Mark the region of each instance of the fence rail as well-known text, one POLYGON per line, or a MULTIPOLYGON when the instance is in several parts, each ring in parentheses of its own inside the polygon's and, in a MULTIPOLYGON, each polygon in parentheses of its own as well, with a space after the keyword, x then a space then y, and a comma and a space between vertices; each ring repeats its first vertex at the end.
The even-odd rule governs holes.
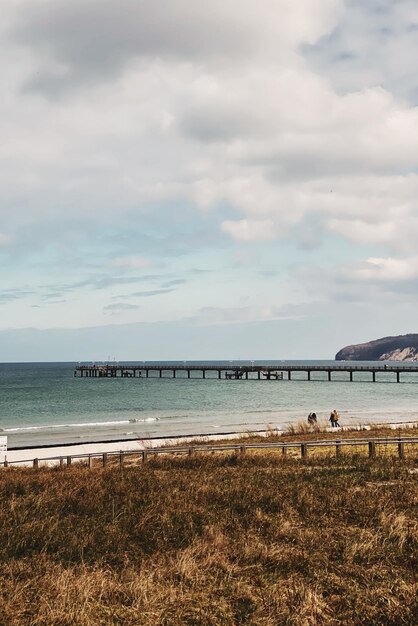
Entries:
POLYGON ((309 450, 316 448, 335 447, 335 453, 337 457, 342 453, 342 448, 354 446, 367 446, 369 459, 375 458, 378 446, 396 445, 398 457, 402 459, 405 455, 405 445, 418 445, 418 437, 394 438, 342 439, 315 441, 307 441, 264 443, 243 443, 215 445, 193 444, 187 446, 150 448, 138 451, 134 450, 86 453, 71 455, 24 459, 10 461, 4 460, 3 467, 28 465, 29 464, 38 469, 41 463, 53 463, 62 467, 71 465, 75 462, 87 461, 88 467, 92 469, 94 459, 100 459, 102 466, 106 467, 111 459, 118 459, 120 467, 123 467, 125 460, 130 457, 138 457, 144 464, 150 456, 156 457, 163 455, 185 455, 192 456, 197 453, 211 453, 231 451, 237 454, 244 454, 248 451, 260 449, 280 450, 282 455, 286 455, 287 451, 293 449, 299 450, 301 459, 307 459, 309 450))

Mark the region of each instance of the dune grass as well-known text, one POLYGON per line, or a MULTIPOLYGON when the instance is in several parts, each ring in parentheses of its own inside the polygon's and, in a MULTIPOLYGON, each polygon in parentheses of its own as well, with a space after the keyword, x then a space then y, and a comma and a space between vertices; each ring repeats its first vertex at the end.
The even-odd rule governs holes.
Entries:
POLYGON ((120 469, 112 467, 90 471, 84 467, 0 470, 0 624, 10 626, 25 625, 84 626, 91 625, 198 626, 281 625, 310 626, 334 624, 357 625, 409 625, 415 623, 417 554, 416 479, 414 458, 401 461, 383 456, 369 462, 364 456, 343 455, 339 460, 325 455, 302 462, 267 453, 255 455, 203 455, 151 459, 147 464, 120 469))

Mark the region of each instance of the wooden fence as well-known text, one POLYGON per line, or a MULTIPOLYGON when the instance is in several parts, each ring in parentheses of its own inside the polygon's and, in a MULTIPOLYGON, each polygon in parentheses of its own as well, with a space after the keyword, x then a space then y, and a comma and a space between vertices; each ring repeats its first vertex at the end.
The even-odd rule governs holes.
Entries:
POLYGON ((354 446, 362 446, 366 448, 370 459, 375 458, 379 447, 386 446, 395 446, 397 450, 397 456, 402 460, 405 456, 405 446, 412 446, 418 444, 418 437, 410 437, 404 438, 395 437, 391 438, 345 439, 300 442, 246 443, 219 445, 193 444, 185 446, 150 448, 139 451, 118 451, 37 458, 9 461, 5 460, 2 466, 6 467, 22 465, 26 466, 30 465, 38 469, 41 463, 58 465, 62 467, 71 465, 75 462, 85 462, 89 468, 93 467, 95 459, 100 461, 101 466, 106 467, 112 459, 117 461, 121 469, 128 457, 145 463, 149 457, 156 457, 164 455, 186 455, 190 457, 198 453, 216 453, 230 451, 237 455, 243 455, 253 450, 278 450, 282 456, 286 456, 289 450, 296 450, 302 460, 307 460, 310 450, 317 448, 335 448, 335 453, 338 458, 342 453, 342 449, 354 446))

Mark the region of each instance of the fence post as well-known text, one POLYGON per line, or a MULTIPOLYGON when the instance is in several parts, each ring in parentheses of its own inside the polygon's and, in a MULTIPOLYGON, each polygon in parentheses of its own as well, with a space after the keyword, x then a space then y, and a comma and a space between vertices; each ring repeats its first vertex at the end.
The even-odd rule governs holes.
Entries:
POLYGON ((37 469, 39 466, 39 460, 40 459, 36 458, 34 459, 33 460, 33 467, 37 469))
POLYGON ((336 443, 336 456, 338 459, 341 455, 341 440, 337 440, 336 443))
POLYGON ((241 446, 240 448, 240 452, 243 456, 246 452, 246 448, 245 446, 241 446))
POLYGON ((124 464, 124 454, 121 450, 120 452, 119 457, 119 466, 121 471, 123 470, 124 464))
POLYGON ((306 443, 302 443, 301 446, 301 457, 302 459, 306 459, 307 457, 307 445, 306 443))
POLYGON ((4 463, 4 467, 7 468, 8 466, 8 462, 7 458, 5 458, 4 463))
POLYGON ((369 441, 368 444, 369 457, 370 459, 375 458, 376 454, 376 446, 375 442, 371 441, 369 441))
POLYGON ((287 454, 287 449, 284 445, 282 448, 282 455, 284 458, 287 454))
POLYGON ((191 456, 194 454, 194 448, 190 446, 188 449, 188 455, 191 456))
POLYGON ((142 461, 144 464, 147 460, 147 452, 148 451, 144 450, 142 452, 142 461))
POLYGON ((91 469, 93 464, 93 459, 91 454, 89 454, 88 457, 88 468, 91 469))
POLYGON ((62 457, 60 457, 59 464, 60 468, 62 468, 64 464, 64 458, 62 457))
POLYGON ((67 466, 71 466, 72 462, 72 458, 71 456, 67 456, 67 466))
POLYGON ((398 455, 400 459, 403 459, 405 455, 404 452, 404 442, 399 442, 398 445, 398 455))
POLYGON ((106 467, 107 463, 108 456, 107 453, 103 453, 102 462, 103 467, 106 467))

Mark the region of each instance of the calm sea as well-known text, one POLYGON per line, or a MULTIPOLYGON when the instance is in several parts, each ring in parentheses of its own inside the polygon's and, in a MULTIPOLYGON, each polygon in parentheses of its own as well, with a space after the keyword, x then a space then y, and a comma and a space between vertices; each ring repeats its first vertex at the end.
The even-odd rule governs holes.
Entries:
MULTIPOLYGON (((193 374, 197 378, 165 378, 105 379, 73 378, 74 363, 0 364, 0 434, 8 436, 9 447, 60 443, 98 441, 196 434, 207 434, 259 430, 270 426, 281 429, 292 423, 304 420, 310 411, 316 411, 320 419, 326 420, 334 407, 340 412, 342 425, 413 421, 418 420, 418 374, 403 374, 401 384, 396 383, 394 374, 382 373, 378 375, 378 382, 372 384, 370 374, 355 374, 356 382, 349 383, 347 374, 338 373, 332 383, 325 380, 326 374, 313 374, 314 380, 306 381, 306 374, 292 374, 292 381, 260 380, 218 380, 214 377, 202 380, 197 372, 193 374)), ((336 364, 328 361, 293 361, 289 364, 336 364)), ((284 361, 263 361, 269 364, 285 365, 284 361)), ((233 361, 232 365, 249 363, 233 361)))

